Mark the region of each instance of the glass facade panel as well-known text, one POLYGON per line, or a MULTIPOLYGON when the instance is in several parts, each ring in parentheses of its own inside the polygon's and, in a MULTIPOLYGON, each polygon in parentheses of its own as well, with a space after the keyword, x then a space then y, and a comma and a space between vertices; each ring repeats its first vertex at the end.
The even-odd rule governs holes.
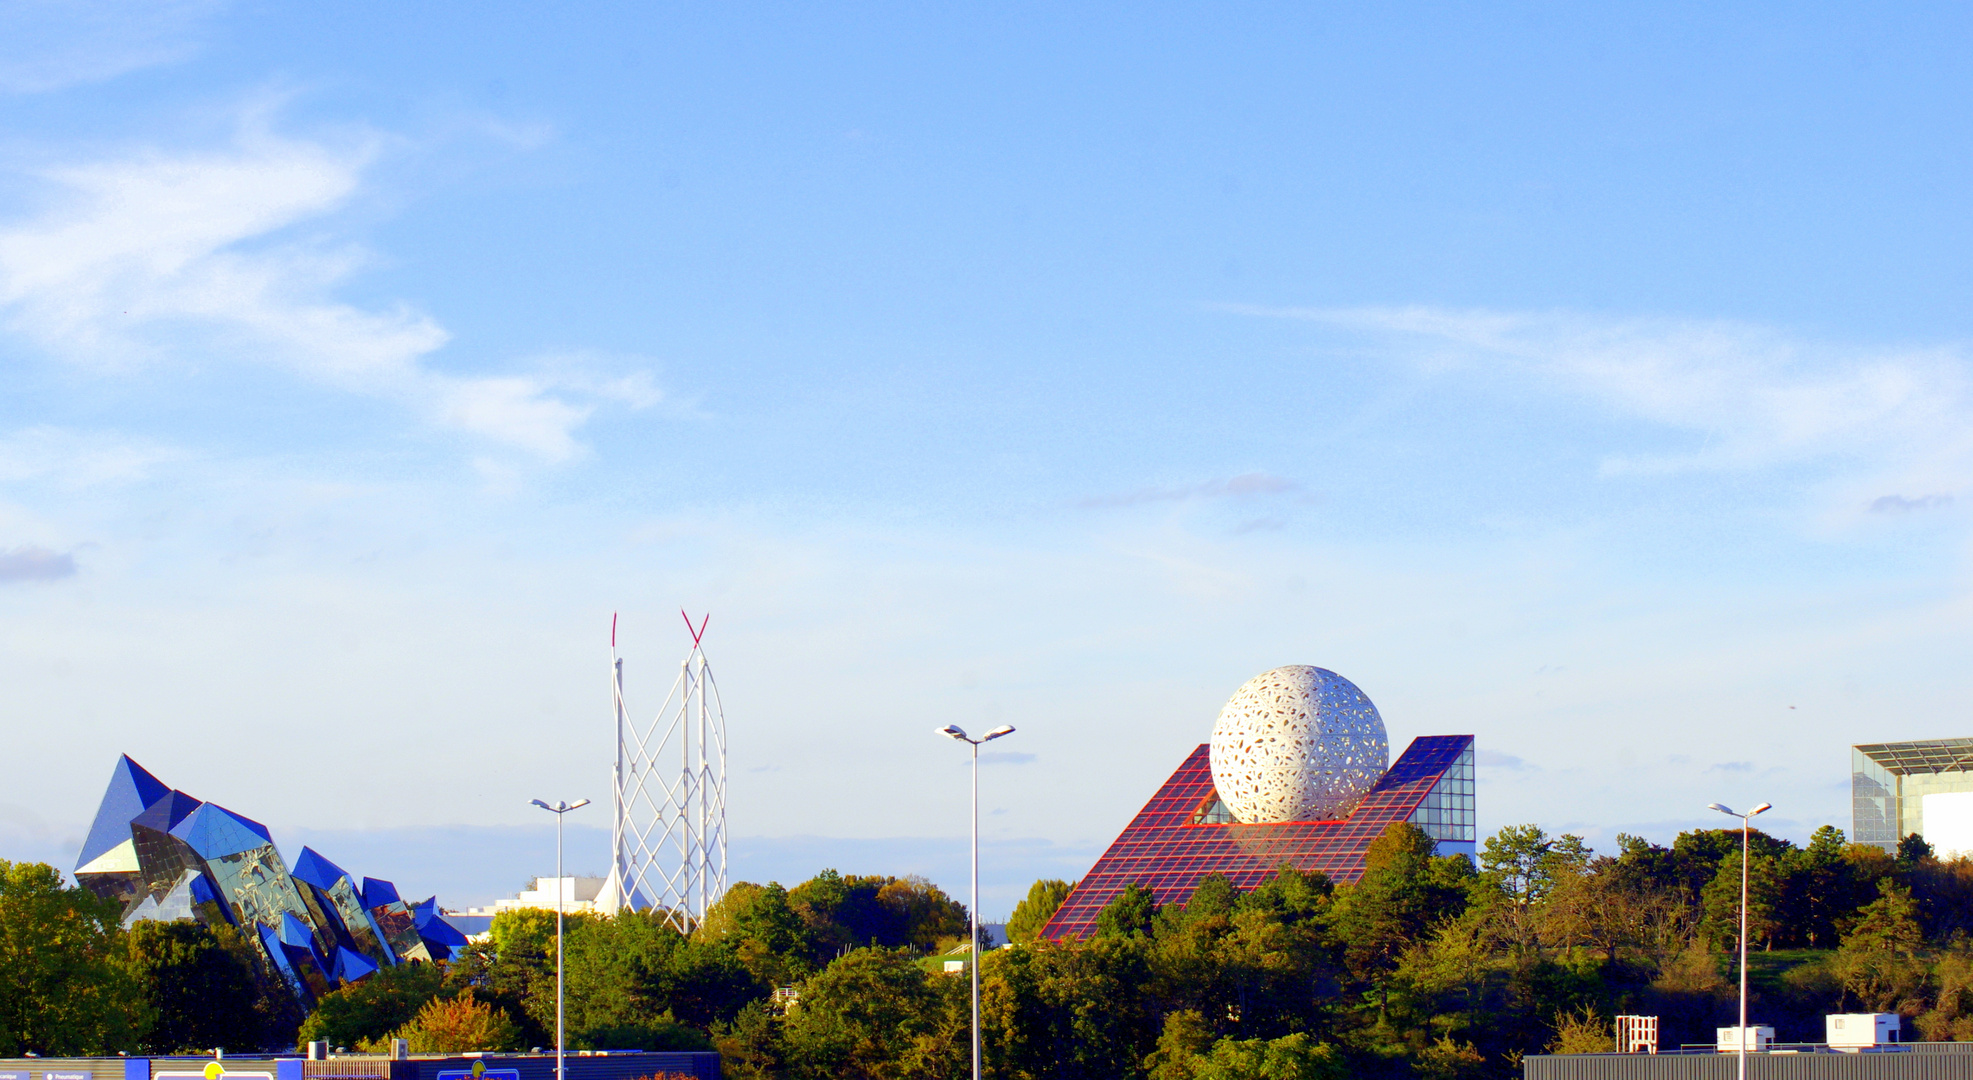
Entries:
POLYGON ((1897 777, 1864 753, 1861 748, 1853 748, 1852 796, 1853 806, 1853 823, 1852 840, 1857 843, 1875 845, 1894 852, 1899 836, 1897 777))
POLYGON ((1410 820, 1436 840, 1468 845, 1477 843, 1476 805, 1473 748, 1470 743, 1433 787, 1410 820))

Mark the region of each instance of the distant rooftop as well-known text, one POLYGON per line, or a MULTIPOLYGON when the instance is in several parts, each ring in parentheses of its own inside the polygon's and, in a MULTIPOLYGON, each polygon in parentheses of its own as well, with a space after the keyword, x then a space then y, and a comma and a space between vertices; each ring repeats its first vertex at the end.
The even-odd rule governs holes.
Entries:
POLYGON ((1973 771, 1973 738, 1955 738, 1875 744, 1857 744, 1854 749, 1896 775, 1973 771))

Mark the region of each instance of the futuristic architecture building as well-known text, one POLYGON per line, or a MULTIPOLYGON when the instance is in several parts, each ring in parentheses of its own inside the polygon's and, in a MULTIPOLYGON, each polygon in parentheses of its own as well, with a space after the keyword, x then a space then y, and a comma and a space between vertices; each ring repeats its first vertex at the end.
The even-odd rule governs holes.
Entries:
POLYGON ((1899 839, 1915 833, 1923 837, 1942 856, 1960 853, 1973 854, 1973 738, 1854 745, 1852 756, 1853 840, 1895 852, 1899 839))
POLYGON ((1132 882, 1153 890, 1158 904, 1186 903, 1202 878, 1218 872, 1242 891, 1263 883, 1285 862, 1349 883, 1361 878, 1369 846, 1394 822, 1411 822, 1438 841, 1439 854, 1475 855, 1476 839, 1473 736, 1421 736, 1388 770, 1388 739, 1377 709, 1350 680, 1319 667, 1290 666, 1263 673, 1240 688, 1222 711, 1210 743, 1195 748, 1074 889, 1040 933, 1050 939, 1085 936, 1093 931, 1098 913, 1132 882))
POLYGON ((438 916, 435 898, 407 905, 390 882, 364 877, 360 885, 344 870, 305 846, 290 872, 262 824, 170 788, 125 755, 120 758, 77 863, 75 878, 98 895, 124 904, 123 921, 189 919, 235 926, 306 1003, 346 982, 360 980, 388 964, 449 958, 466 938, 438 916))

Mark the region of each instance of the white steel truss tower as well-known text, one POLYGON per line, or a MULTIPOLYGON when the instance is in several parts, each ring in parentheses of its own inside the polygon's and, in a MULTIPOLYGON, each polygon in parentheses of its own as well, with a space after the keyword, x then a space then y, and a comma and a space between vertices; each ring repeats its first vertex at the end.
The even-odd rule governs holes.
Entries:
POLYGON ((633 720, 624 703, 622 660, 616 656, 615 621, 612 626, 612 674, 617 743, 614 780, 615 814, 612 842, 612 868, 601 899, 606 910, 658 908, 681 931, 690 932, 725 892, 727 864, 725 821, 726 736, 719 695, 702 647, 707 618, 696 628, 685 618, 694 642, 663 705, 648 724, 633 720))

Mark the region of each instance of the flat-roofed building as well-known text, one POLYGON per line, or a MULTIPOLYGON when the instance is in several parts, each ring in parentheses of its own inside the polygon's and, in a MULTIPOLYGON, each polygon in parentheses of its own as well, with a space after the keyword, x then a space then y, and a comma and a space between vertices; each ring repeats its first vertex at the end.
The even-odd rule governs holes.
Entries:
POLYGON ((1901 838, 1918 833, 1942 856, 1973 852, 1973 737, 1855 745, 1852 754, 1853 842, 1876 845, 1893 854, 1901 838))

